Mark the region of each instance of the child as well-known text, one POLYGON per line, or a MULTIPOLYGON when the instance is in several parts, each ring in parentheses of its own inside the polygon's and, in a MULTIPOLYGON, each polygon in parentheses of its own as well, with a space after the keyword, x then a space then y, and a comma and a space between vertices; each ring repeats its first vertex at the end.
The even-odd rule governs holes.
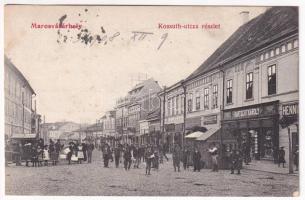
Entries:
POLYGON ((44 146, 43 155, 44 165, 47 166, 48 166, 48 162, 50 159, 48 148, 48 145, 46 145, 44 146))

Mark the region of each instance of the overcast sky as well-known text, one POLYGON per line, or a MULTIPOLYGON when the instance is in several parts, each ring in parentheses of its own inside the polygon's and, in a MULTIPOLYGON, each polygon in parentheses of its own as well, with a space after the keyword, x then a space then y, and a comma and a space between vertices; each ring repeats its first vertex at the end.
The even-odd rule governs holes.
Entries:
POLYGON ((73 6, 5 6, 5 53, 29 81, 36 93, 37 109, 40 114, 45 115, 47 122, 66 120, 85 123, 92 123, 106 112, 115 106, 116 99, 125 95, 132 86, 131 79, 137 77, 139 73, 146 74, 159 82, 160 86, 169 86, 189 75, 229 37, 242 23, 239 13, 243 11, 250 11, 250 20, 265 11, 266 7, 191 7, 181 6, 137 7, 127 6, 123 7, 73 6), (62 29, 58 34, 58 29, 39 29, 31 28, 32 23, 41 24, 56 24, 62 16, 63 24, 81 24, 83 29, 87 29, 93 36, 100 35, 102 40, 107 36, 107 40, 86 45, 76 38, 80 30, 75 29, 62 29), (196 25, 207 24, 220 24, 220 29, 159 29, 159 23, 166 24, 191 24, 196 25), (141 31, 153 33, 146 36, 143 40, 139 40, 139 36, 133 41, 133 31, 141 31), (116 33, 116 37, 112 37, 116 33))

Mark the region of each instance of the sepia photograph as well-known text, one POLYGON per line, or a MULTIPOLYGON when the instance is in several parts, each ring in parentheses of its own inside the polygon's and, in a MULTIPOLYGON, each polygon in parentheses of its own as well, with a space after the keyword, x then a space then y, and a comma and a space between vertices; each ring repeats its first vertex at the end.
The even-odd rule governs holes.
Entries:
POLYGON ((299 7, 295 6, 161 5, 112 5, 68 4, 64 5, 28 4, 4 4, 4 42, 3 87, 4 114, 3 123, 5 196, 86 196, 231 197, 300 197, 299 151, 299 7))

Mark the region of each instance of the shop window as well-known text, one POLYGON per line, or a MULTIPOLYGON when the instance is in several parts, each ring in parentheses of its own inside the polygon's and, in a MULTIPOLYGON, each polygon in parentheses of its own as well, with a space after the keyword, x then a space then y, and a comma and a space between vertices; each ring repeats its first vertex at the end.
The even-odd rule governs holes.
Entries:
POLYGON ((268 69, 268 95, 276 94, 276 65, 271 65, 273 66, 269 66, 268 69))
POLYGON ((231 79, 229 80, 227 80, 227 90, 226 88, 227 92, 226 94, 227 104, 233 103, 232 102, 232 98, 233 92, 232 94, 233 90, 233 80, 231 79))
POLYGON ((196 99, 196 110, 200 110, 200 96, 197 96, 196 99))
POLYGON ((252 99, 253 97, 253 72, 249 72, 251 73, 247 73, 246 76, 246 99, 252 99))
POLYGON ((213 108, 217 108, 218 106, 218 85, 213 85, 213 108))
POLYGON ((272 129, 264 129, 263 131, 263 135, 261 145, 262 143, 260 150, 260 157, 266 159, 268 159, 272 160, 273 158, 273 151, 274 147, 273 140, 273 133, 272 129))

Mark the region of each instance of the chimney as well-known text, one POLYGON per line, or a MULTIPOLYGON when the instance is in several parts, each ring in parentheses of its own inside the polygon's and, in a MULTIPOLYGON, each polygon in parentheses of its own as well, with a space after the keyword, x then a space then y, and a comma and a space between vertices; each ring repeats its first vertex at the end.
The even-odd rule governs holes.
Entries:
POLYGON ((246 24, 249 20, 249 11, 244 11, 240 12, 241 21, 241 25, 242 25, 246 24))

